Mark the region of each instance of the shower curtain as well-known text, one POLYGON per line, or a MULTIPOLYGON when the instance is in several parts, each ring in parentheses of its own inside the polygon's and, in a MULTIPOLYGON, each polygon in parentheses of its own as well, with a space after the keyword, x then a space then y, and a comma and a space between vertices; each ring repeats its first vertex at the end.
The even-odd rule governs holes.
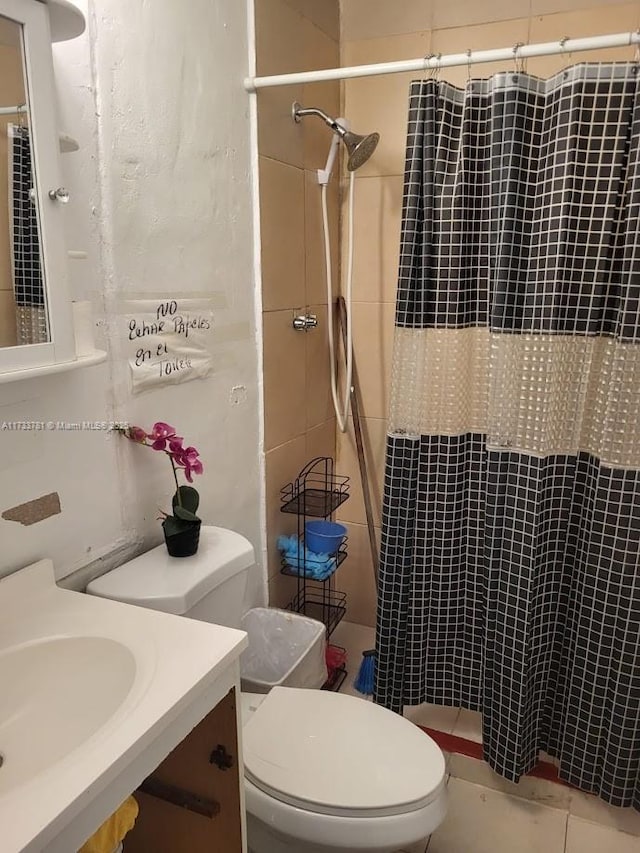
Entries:
POLYGON ((49 340, 44 289, 42 277, 40 247, 36 204, 32 196, 34 184, 29 130, 25 127, 8 124, 8 178, 9 218, 12 272, 16 313, 16 336, 18 345, 42 343, 49 340))
POLYGON ((465 92, 435 79, 412 83, 411 93, 384 502, 377 633, 376 701, 395 710, 425 701, 483 711, 484 757, 495 770, 514 782, 535 765, 540 749, 559 759, 559 777, 616 805, 640 807, 640 110, 635 64, 580 64, 546 81, 514 72, 468 82, 465 92))

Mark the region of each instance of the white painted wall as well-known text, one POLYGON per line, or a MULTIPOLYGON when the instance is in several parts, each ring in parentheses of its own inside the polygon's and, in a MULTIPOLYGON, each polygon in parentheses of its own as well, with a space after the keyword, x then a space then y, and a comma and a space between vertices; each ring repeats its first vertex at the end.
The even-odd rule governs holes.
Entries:
MULTIPOLYGON (((88 30, 82 38, 53 47, 62 128, 80 140, 81 152, 63 155, 64 180, 73 197, 68 210, 68 245, 90 253, 87 261, 70 261, 73 298, 93 300, 99 326, 97 344, 110 350, 107 364, 51 378, 0 386, 0 420, 122 420, 148 427, 156 420, 166 420, 200 450, 207 471, 198 481, 202 520, 244 532, 261 556, 258 388, 258 361, 255 326, 249 104, 241 85, 248 66, 246 3, 235 0, 153 0, 76 0, 88 18, 88 30), (236 329, 236 339, 216 344, 215 371, 209 378, 132 396, 117 334, 120 303, 131 296, 195 291, 222 294, 225 307, 215 312, 218 330, 236 329), (234 405, 229 396, 234 385, 246 387, 245 401, 234 405)), ((170 506, 172 482, 168 460, 111 434, 96 432, 4 432, 0 432, 0 510, 56 490, 60 494, 62 514, 28 527, 0 519, 0 576, 45 555, 52 556, 60 578, 104 555, 112 562, 162 541, 157 508, 170 506)), ((250 604, 262 602, 262 570, 257 568, 250 587, 250 604)))

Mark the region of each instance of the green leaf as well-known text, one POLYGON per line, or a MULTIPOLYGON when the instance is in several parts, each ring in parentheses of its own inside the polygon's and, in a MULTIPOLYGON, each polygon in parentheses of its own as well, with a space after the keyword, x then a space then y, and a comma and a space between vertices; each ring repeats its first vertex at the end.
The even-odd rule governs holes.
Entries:
POLYGON ((194 522, 200 521, 197 515, 189 510, 177 505, 174 508, 174 515, 178 518, 185 521, 194 522))
POLYGON ((168 516, 162 523, 163 531, 164 529, 165 536, 172 536, 183 532, 191 527, 192 523, 184 521, 174 516, 168 516))
POLYGON ((190 486, 182 485, 174 495, 172 503, 174 512, 175 513, 177 507, 182 506, 183 509, 195 514, 199 505, 199 495, 196 489, 190 486))

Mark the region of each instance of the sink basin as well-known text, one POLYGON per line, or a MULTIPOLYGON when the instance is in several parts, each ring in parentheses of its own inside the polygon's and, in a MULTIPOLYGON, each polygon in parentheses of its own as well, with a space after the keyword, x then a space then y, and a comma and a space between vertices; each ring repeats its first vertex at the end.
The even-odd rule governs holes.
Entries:
POLYGON ((160 763, 234 686, 239 692, 239 657, 247 641, 243 632, 63 589, 55 585, 52 561, 44 560, 0 579, 0 793, 0 853, 69 853, 80 848, 89 836, 160 763))
POLYGON ((49 638, 0 651, 0 751, 3 761, 0 771, 0 795, 47 769, 85 742, 108 722, 125 700, 133 685, 136 673, 135 658, 129 649, 116 640, 103 637, 79 636, 49 638))

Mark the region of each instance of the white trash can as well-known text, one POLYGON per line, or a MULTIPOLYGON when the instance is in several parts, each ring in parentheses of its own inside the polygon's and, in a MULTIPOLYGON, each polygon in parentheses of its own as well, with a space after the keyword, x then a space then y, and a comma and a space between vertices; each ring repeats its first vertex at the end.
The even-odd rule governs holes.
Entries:
POLYGON ((268 693, 272 687, 281 686, 304 688, 321 688, 327 679, 327 670, 325 657, 326 629, 322 623, 300 614, 273 608, 255 608, 248 611, 242 619, 241 628, 248 633, 249 645, 241 655, 240 664, 242 689, 247 692, 268 693))

